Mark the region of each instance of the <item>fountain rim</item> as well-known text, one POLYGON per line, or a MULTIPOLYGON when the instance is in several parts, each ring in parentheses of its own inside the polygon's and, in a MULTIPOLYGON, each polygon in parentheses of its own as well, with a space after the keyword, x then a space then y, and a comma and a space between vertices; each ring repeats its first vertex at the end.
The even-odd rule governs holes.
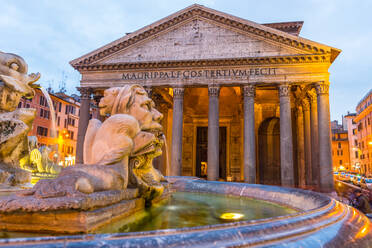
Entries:
MULTIPOLYGON (((219 182, 204 181, 189 177, 167 177, 175 191, 209 193, 217 193, 205 191, 218 191, 227 195, 229 190, 235 191, 237 187, 242 189, 239 196, 248 197, 244 193, 244 189, 252 189, 283 193, 305 197, 313 197, 312 201, 318 203, 316 207, 291 214, 269 218, 203 226, 166 229, 142 232, 102 234, 88 234, 69 236, 41 237, 6 239, 0 240, 0 245, 22 245, 59 243, 76 244, 90 246, 91 242, 108 243, 133 244, 141 246, 152 240, 156 245, 150 242, 152 247, 160 247, 186 244, 193 246, 204 246, 213 241, 222 246, 229 245, 266 245, 270 243, 285 242, 301 237, 309 237, 319 241, 322 232, 335 230, 335 226, 347 222, 348 230, 340 234, 340 230, 336 230, 337 235, 327 238, 325 244, 330 241, 341 240, 359 233, 362 227, 372 228, 369 220, 358 211, 327 196, 319 193, 299 189, 265 185, 257 185, 241 183, 219 182), (164 243, 158 243, 159 237, 164 243), (200 240, 200 234, 205 238, 200 240), (352 228, 349 223, 353 223, 352 228)), ((372 233, 356 241, 364 244, 372 241, 372 233)), ((254 199, 265 200, 258 197, 254 199)), ((301 238, 296 243, 301 242, 301 238)), ((270 201, 276 203, 281 202, 270 201)))

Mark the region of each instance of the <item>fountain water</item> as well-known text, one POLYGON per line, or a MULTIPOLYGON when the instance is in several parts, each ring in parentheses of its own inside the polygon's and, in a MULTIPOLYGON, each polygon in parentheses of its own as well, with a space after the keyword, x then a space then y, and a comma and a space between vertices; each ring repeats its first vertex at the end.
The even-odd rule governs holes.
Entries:
POLYGON ((169 155, 168 147, 166 137, 163 133, 164 146, 166 155, 166 171, 165 173, 166 175, 170 175, 170 170, 169 155))
POLYGON ((40 87, 40 89, 44 95, 46 99, 50 109, 51 114, 52 126, 51 131, 52 137, 57 138, 56 129, 56 119, 54 106, 50 96, 47 90, 42 87, 40 87))

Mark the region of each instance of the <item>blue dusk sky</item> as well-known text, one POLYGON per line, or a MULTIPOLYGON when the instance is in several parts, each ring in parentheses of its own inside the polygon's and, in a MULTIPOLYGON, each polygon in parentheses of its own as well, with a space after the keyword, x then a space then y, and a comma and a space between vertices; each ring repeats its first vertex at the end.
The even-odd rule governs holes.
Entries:
POLYGON ((89 52, 142 27, 195 3, 259 23, 283 22, 288 21, 305 21, 300 35, 305 38, 341 49, 341 53, 329 70, 331 85, 330 91, 331 119, 339 119, 348 111, 354 112, 358 102, 372 87, 372 51, 371 47, 372 41, 372 1, 366 0, 305 0, 301 1, 293 0, 262 0, 258 1, 248 0, 206 0, 202 1, 174 0, 138 0, 134 1, 104 0, 66 0, 62 1, 34 0, 1 0, 0 29, 0 50, 4 52, 16 53, 23 57, 29 65, 29 72, 40 72, 42 76, 40 82, 44 87, 52 86, 56 91, 63 80, 69 93, 77 93, 75 87, 79 86, 80 74, 69 65, 69 61, 89 52))

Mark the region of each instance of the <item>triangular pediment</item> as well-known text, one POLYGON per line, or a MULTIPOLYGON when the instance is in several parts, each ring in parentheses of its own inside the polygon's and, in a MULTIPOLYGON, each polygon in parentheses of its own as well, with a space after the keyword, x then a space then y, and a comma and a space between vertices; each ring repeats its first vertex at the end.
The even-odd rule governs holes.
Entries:
POLYGON ((278 30, 269 26, 259 24, 198 5, 193 5, 130 34, 70 62, 77 70, 80 66, 91 65, 115 64, 145 62, 176 61, 191 60, 237 58, 285 56, 303 54, 329 54, 332 62, 340 52, 340 50, 278 30))
POLYGON ((259 37, 222 26, 211 21, 195 18, 148 40, 127 48, 99 61, 98 64, 108 64, 142 62, 173 61, 178 60, 191 60, 214 59, 239 58, 269 56, 280 56, 302 54, 309 54, 309 52, 274 43, 259 37))

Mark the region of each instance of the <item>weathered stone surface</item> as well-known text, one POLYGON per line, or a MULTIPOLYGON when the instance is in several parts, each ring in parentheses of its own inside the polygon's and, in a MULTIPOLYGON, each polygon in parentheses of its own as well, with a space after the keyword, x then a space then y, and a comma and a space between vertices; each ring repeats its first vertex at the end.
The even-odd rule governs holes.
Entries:
POLYGON ((31 181, 31 173, 25 170, 23 170, 19 168, 11 166, 8 164, 0 163, 0 184, 2 183, 6 185, 13 186, 18 184, 22 184, 27 183, 31 181))
POLYGON ((198 19, 194 19, 163 34, 128 50, 123 51, 117 54, 113 57, 108 58, 102 61, 102 63, 114 63, 148 61, 184 60, 205 59, 240 57, 251 57, 260 56, 264 53, 270 56, 294 54, 294 51, 284 47, 277 46, 252 36, 245 35, 224 27, 219 26, 212 22, 198 19), (179 55, 175 59, 175 54, 179 55), (254 45, 255 49, 251 49, 254 45))
MULTIPOLYGON (((32 213, 61 210, 84 210, 100 208, 125 200, 133 199, 139 197, 139 189, 128 189, 124 190, 114 190, 95 192, 90 194, 71 197, 41 198, 30 195, 23 195, 19 198, 19 194, 24 194, 24 192, 20 192, 16 194, 4 197, 0 200, 0 212, 3 213, 27 212, 32 213)), ((44 180, 44 182, 48 183, 49 179, 44 180)), ((22 222, 25 224, 28 222, 22 222)))

